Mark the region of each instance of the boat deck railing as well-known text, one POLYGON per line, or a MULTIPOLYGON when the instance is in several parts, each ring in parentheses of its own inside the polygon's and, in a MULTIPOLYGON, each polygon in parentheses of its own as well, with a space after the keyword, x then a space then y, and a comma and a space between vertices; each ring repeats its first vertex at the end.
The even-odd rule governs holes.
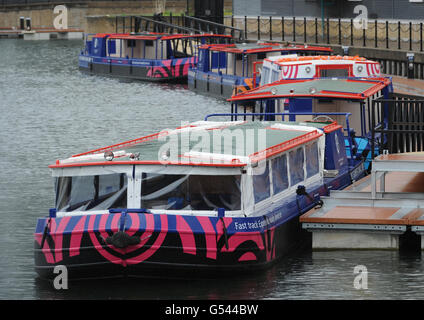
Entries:
POLYGON ((297 113, 287 112, 285 113, 219 113, 209 114, 205 116, 204 120, 208 121, 209 118, 214 117, 230 117, 232 121, 238 121, 239 117, 246 121, 250 116, 253 122, 255 117, 259 117, 259 121, 263 120, 268 121, 274 121, 276 116, 281 116, 283 122, 286 116, 290 118, 298 116, 309 116, 307 115, 316 116, 345 116, 346 125, 343 129, 345 133, 345 138, 349 142, 347 147, 350 153, 348 157, 349 163, 352 167, 355 163, 353 150, 355 146, 351 133, 351 129, 349 123, 349 117, 353 114, 349 113, 334 112, 332 113, 311 113, 301 112, 297 113))

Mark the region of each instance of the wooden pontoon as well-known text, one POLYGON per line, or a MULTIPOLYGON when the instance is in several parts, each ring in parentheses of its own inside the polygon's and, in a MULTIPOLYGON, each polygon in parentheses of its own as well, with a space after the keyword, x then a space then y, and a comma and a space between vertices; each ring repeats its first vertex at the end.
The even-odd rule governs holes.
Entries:
POLYGON ((381 155, 373 161, 371 175, 359 180, 343 191, 331 191, 330 196, 323 199, 324 205, 320 210, 311 210, 300 217, 303 228, 313 232, 313 248, 318 249, 398 249, 403 238, 408 235, 421 236, 421 248, 424 249, 424 153, 381 155))

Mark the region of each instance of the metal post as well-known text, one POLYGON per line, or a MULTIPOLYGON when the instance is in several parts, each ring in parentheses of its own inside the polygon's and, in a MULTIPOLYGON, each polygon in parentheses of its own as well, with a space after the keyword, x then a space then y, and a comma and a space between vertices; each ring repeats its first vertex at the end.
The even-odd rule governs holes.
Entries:
POLYGON ((371 155, 372 159, 374 159, 375 151, 375 114, 374 116, 376 101, 373 100, 372 103, 371 121, 372 124, 371 129, 371 138, 372 136, 371 143, 371 155))
POLYGON ((257 24, 258 33, 258 40, 260 40, 260 16, 258 16, 257 21, 258 26, 257 24))
POLYGON ((422 53, 423 49, 423 23, 420 23, 420 50, 422 53))
POLYGON ((410 45, 409 50, 412 51, 412 22, 410 22, 409 25, 409 34, 410 42, 409 40, 410 45))
POLYGON ((245 39, 247 39, 247 16, 245 16, 244 21, 245 36, 245 39))
POLYGON ((401 47, 401 23, 402 22, 398 21, 398 48, 400 51, 401 47))
POLYGON ((339 34, 338 33, 339 39, 339 45, 343 44, 342 43, 342 39, 341 24, 341 19, 339 18, 338 20, 339 34))
POLYGON ((351 46, 355 45, 354 44, 354 34, 353 23, 353 19, 351 19, 351 46))
POLYGON ((386 21, 386 49, 389 49, 389 23, 390 22, 386 21))
POLYGON ((307 41, 307 20, 305 16, 304 18, 304 43, 308 42, 307 41))
POLYGON ((366 30, 363 26, 363 47, 366 47, 366 30))
MULTIPOLYGON (((232 15, 231 20, 231 27, 234 28, 234 15, 232 15)), ((234 37, 234 29, 231 29, 231 36, 234 37)))
POLYGON ((330 20, 331 19, 327 18, 327 44, 330 44, 330 20))
POLYGON ((378 23, 376 19, 375 22, 375 48, 378 48, 378 23))
POLYGON ((325 14, 324 5, 324 0, 321 0, 321 19, 322 27, 321 25, 322 29, 322 41, 324 44, 325 40, 325 23, 324 12, 325 14))
POLYGON ((270 26, 269 28, 270 32, 269 30, 270 36, 270 40, 272 40, 272 16, 269 17, 269 22, 270 26))
POLYGON ((285 21, 283 16, 282 18, 282 41, 286 40, 285 39, 285 21))
POLYGON ((318 43, 318 18, 315 18, 315 43, 318 43))
POLYGON ((296 19, 297 18, 293 17, 293 42, 296 42, 296 19))

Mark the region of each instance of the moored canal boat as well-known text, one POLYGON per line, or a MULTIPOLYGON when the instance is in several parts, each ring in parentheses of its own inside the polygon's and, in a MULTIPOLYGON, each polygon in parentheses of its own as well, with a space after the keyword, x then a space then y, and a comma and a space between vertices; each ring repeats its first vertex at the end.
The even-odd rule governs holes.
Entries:
POLYGON ((141 33, 112 34, 104 33, 86 35, 85 46, 79 56, 79 69, 84 72, 121 78, 160 82, 187 82, 188 67, 197 65, 197 53, 199 45, 210 43, 227 43, 231 41, 231 36, 210 34, 166 34, 145 32, 141 33))
POLYGON ((236 94, 242 93, 255 87, 259 84, 261 74, 257 74, 256 66, 263 62, 264 59, 277 56, 299 54, 297 55, 304 55, 330 54, 334 51, 330 48, 314 46, 300 45, 289 45, 273 42, 269 43, 263 42, 257 43, 241 43, 224 45, 220 44, 206 44, 199 47, 199 60, 197 65, 189 68, 188 79, 188 84, 190 89, 198 93, 209 95, 214 97, 227 99, 236 94))
POLYGON ((308 235, 299 225, 299 215, 320 204, 319 196, 328 194, 328 190, 344 188, 351 183, 349 164, 343 148, 336 153, 333 146, 343 144, 343 128, 335 122, 276 122, 242 121, 200 121, 133 140, 75 155, 50 166, 55 182, 56 201, 48 216, 38 219, 34 237, 35 269, 42 278, 53 278, 55 265, 67 266, 69 278, 109 277, 114 276, 171 277, 183 274, 221 274, 227 271, 249 271, 268 266, 302 243, 308 235), (326 168, 333 165, 339 166, 328 175, 326 168))
MULTIPOLYGON (((227 100, 232 102, 232 113, 246 112, 246 105, 251 106, 253 112, 266 113, 279 113, 283 112, 296 113, 351 113, 349 128, 343 116, 334 114, 331 118, 343 126, 348 132, 345 145, 354 145, 354 155, 347 155, 351 158, 365 157, 367 170, 371 161, 371 131, 379 126, 387 127, 388 123, 387 114, 373 108, 373 100, 380 98, 389 99, 393 91, 392 79, 381 74, 379 63, 359 57, 339 56, 291 56, 289 57, 272 57, 264 60, 261 71, 261 86, 234 96, 227 100)), ((376 135, 375 142, 377 146, 385 142, 380 139, 380 135, 376 135)), ((310 120, 313 116, 305 115, 302 120, 310 120)), ((263 118, 270 120, 275 118, 271 115, 263 118)), ((388 101, 381 107, 387 109, 388 101)))

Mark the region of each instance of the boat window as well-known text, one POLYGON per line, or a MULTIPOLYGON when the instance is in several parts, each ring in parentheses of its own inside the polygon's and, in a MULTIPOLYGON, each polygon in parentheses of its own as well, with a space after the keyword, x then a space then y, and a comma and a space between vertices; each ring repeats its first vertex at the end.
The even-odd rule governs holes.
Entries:
POLYGON ((214 210, 218 208, 224 208, 227 210, 240 210, 241 204, 240 176, 218 176, 196 175, 170 175, 143 173, 142 177, 141 194, 141 208, 154 209, 177 210, 214 210))
POLYGON ((321 69, 320 72, 320 77, 347 77, 349 76, 349 72, 348 69, 342 68, 344 69, 338 68, 336 69, 321 69))
POLYGON ((136 47, 136 40, 134 39, 128 39, 127 42, 127 47, 136 47))
POLYGON ((318 146, 317 142, 314 142, 314 143, 306 145, 305 148, 305 156, 307 160, 306 162, 306 166, 307 176, 308 178, 312 176, 317 174, 319 171, 319 161, 318 150, 318 146))
POLYGON ((274 194, 275 194, 279 193, 288 188, 289 184, 287 168, 287 155, 285 154, 283 155, 278 157, 271 160, 272 169, 273 183, 273 188, 274 194))
POLYGON ((116 40, 111 40, 107 42, 108 46, 108 53, 109 55, 114 54, 116 54, 116 40))
POLYGON ((99 210, 105 210, 111 208, 125 208, 127 204, 127 179, 125 174, 111 174, 109 175, 62 177, 56 178, 55 184, 56 194, 56 207, 58 211, 76 211, 99 210))
POLYGON ((145 46, 152 47, 154 45, 153 40, 145 40, 145 46))
POLYGON ((211 59, 211 69, 220 68, 226 68, 226 52, 212 52, 211 59))
POLYGON ((265 169, 264 167, 260 165, 257 167, 253 168, 253 183, 254 195, 255 203, 257 203, 266 199, 270 197, 270 188, 269 169, 269 165, 267 160, 266 162, 265 169))
POLYGON ((264 67, 262 68, 261 77, 261 83, 263 84, 267 84, 268 82, 270 70, 268 67, 264 67))
POLYGON ((279 72, 276 70, 272 70, 272 73, 271 82, 274 82, 279 80, 279 72))
POLYGON ((289 156, 290 176, 291 180, 291 184, 292 186, 301 182, 304 180, 304 154, 303 147, 290 151, 289 156))

